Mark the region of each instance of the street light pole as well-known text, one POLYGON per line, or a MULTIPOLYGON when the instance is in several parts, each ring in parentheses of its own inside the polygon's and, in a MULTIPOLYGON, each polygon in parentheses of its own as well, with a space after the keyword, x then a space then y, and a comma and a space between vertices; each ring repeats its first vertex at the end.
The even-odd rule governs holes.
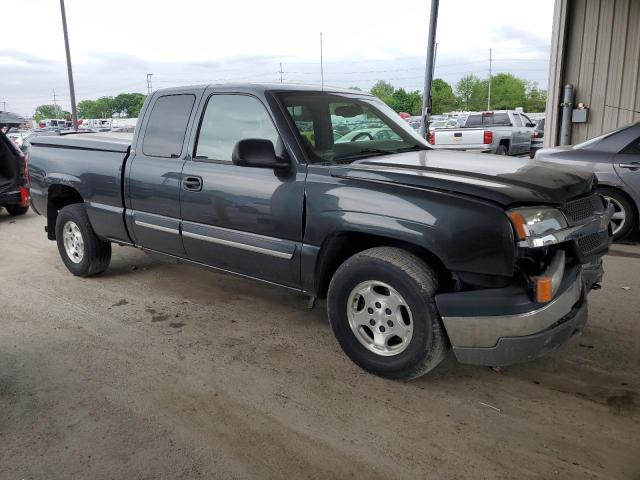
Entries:
POLYGON ((64 0, 60 0, 60 4, 62 21, 65 45, 68 76, 70 95, 72 114, 72 121, 74 130, 78 131, 78 122, 75 96, 75 92, 71 60, 67 26, 64 0))
POLYGON ((420 130, 420 134, 422 138, 426 138, 426 134, 431 113, 430 108, 431 87, 433 78, 435 52, 436 46, 435 40, 436 34, 439 0, 431 0, 431 6, 429 24, 429 31, 427 55, 425 71, 425 77, 423 94, 422 115, 422 120, 420 130))

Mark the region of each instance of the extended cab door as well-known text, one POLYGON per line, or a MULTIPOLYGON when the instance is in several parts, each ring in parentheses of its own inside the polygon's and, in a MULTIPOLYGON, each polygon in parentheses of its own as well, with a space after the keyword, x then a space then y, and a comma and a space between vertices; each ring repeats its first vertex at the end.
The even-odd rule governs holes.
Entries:
POLYGON ((213 93, 203 103, 199 129, 193 139, 192 159, 184 164, 182 190, 182 237, 188 258, 205 264, 284 285, 296 287, 300 286, 300 249, 302 238, 305 167, 290 159, 292 169, 281 174, 272 169, 233 165, 232 152, 238 140, 254 138, 270 140, 281 154, 286 155, 280 133, 273 122, 272 116, 260 97, 246 94, 213 93))
POLYGON ((136 138, 134 153, 127 163, 125 194, 127 209, 127 225, 136 244, 151 249, 166 253, 183 256, 184 250, 180 234, 180 195, 182 183, 182 170, 187 153, 185 142, 186 134, 195 114, 198 97, 197 92, 190 91, 184 93, 172 91, 152 98, 143 119, 136 138))

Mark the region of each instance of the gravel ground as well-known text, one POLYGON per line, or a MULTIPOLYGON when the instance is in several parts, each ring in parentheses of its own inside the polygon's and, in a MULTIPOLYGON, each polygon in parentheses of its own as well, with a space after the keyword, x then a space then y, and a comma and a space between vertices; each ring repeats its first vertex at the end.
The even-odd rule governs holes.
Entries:
POLYGON ((219 273, 155 259, 135 249, 115 246, 111 268, 99 278, 79 279, 68 273, 43 231, 44 219, 31 213, 16 220, 1 213, 0 222, 0 479, 304 478, 537 479, 640 479, 640 247, 626 244, 607 257, 605 286, 590 295, 590 321, 583 335, 547 357, 531 363, 501 370, 459 365, 450 357, 428 376, 409 383, 387 381, 362 372, 343 355, 328 326, 324 304, 306 311, 306 298, 286 290, 219 273))

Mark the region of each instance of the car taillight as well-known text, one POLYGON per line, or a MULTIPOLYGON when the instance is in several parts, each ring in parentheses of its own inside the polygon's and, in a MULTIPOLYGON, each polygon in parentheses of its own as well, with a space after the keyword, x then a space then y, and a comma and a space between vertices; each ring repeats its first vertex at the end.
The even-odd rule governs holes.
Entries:
POLYGON ((492 131, 489 131, 485 130, 484 132, 483 143, 486 144, 491 144, 493 141, 493 135, 492 131))
POLYGON ((532 139, 537 138, 538 135, 536 131, 533 131, 531 135, 531 137, 532 139))
POLYGON ((435 132, 433 131, 429 133, 428 137, 428 141, 431 145, 435 145, 435 132))

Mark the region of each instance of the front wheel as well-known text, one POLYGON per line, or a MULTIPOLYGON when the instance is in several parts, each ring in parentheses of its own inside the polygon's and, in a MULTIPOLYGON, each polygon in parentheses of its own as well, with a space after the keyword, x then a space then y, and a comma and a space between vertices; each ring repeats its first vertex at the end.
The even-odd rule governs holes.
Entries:
POLYGON ((362 368, 374 374, 391 379, 412 379, 423 375, 438 365, 444 357, 447 346, 444 330, 434 302, 434 296, 438 288, 438 280, 435 273, 424 261, 412 254, 399 248, 381 247, 367 250, 352 256, 339 267, 330 283, 327 302, 329 320, 334 333, 343 350, 351 360, 362 368))
POLYGON ((613 236, 613 241, 617 241, 623 239, 635 226, 636 221, 634 207, 626 195, 615 189, 611 188, 600 188, 599 191, 608 203, 614 207, 614 213, 611 221, 611 225, 613 236))
POLYGON ((12 216, 20 216, 26 214, 29 209, 29 205, 25 206, 9 205, 5 207, 8 213, 12 216))
POLYGON ((93 230, 83 204, 75 204, 64 207, 59 213, 56 222, 56 239, 60 255, 65 265, 73 275, 84 277, 95 275, 103 272, 108 267, 111 257, 111 244, 100 239, 93 230))

